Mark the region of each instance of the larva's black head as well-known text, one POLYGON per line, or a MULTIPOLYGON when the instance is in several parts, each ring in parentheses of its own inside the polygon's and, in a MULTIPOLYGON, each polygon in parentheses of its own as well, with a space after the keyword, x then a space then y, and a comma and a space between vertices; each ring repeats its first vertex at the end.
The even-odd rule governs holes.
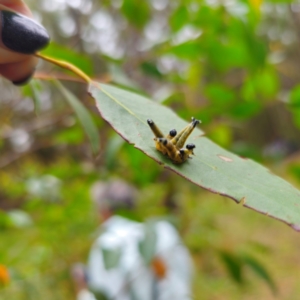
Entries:
POLYGON ((154 124, 154 122, 150 119, 148 119, 147 122, 149 126, 153 126, 154 124))
POLYGON ((192 123, 194 128, 200 123, 202 122, 198 120, 193 117, 192 118, 192 123))
POLYGON ((173 130, 170 130, 169 134, 171 137, 175 137, 177 134, 177 133, 176 129, 171 129, 173 130))
POLYGON ((188 150, 192 150, 196 147, 195 144, 189 143, 191 144, 187 144, 186 147, 188 150))
POLYGON ((166 145, 168 141, 167 140, 166 138, 159 138, 159 141, 164 145, 166 145))

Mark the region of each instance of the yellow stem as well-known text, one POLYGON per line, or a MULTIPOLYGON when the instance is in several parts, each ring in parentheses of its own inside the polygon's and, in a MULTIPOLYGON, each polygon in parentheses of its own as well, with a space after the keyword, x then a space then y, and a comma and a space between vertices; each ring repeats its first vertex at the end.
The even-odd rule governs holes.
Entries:
POLYGON ((55 59, 44 55, 40 53, 36 53, 35 56, 59 66, 65 69, 67 69, 71 71, 84 80, 85 82, 90 83, 92 82, 91 78, 78 68, 75 66, 67 62, 60 60, 55 59))

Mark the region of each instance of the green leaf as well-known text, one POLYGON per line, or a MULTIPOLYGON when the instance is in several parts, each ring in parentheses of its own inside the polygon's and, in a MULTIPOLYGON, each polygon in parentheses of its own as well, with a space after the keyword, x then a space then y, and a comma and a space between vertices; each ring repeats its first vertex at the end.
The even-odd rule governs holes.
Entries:
POLYGON ((217 70, 223 71, 231 69, 234 67, 245 67, 248 63, 249 65, 247 53, 245 47, 242 43, 233 43, 228 45, 220 43, 216 43, 215 41, 211 41, 207 46, 206 52, 209 58, 210 63, 214 63, 213 64, 217 70))
POLYGON ((111 138, 107 142, 104 156, 104 160, 107 168, 110 169, 113 167, 116 161, 117 153, 120 149, 124 143, 124 140, 118 135, 116 135, 111 138))
POLYGON ((76 127, 68 128, 64 130, 60 130, 55 136, 54 139, 55 143, 64 144, 70 144, 77 145, 82 143, 84 139, 84 135, 82 130, 81 127, 77 126, 76 127))
POLYGON ((179 31, 182 27, 188 23, 189 19, 189 13, 187 7, 184 5, 182 5, 177 8, 171 16, 170 19, 170 26, 174 32, 179 31))
POLYGON ((250 117, 261 111, 262 104, 258 102, 239 102, 241 103, 237 103, 231 110, 231 115, 236 118, 239 119, 245 119, 250 117))
POLYGON ((188 140, 196 145, 194 158, 181 165, 174 165, 170 160, 155 149, 152 133, 147 123, 147 119, 153 119, 165 134, 172 128, 179 130, 185 126, 188 122, 181 119, 171 110, 142 96, 111 86, 94 82, 89 87, 90 92, 95 99, 99 111, 103 118, 127 141, 165 167, 194 183, 212 192, 226 196, 247 207, 285 222, 300 232, 300 192, 289 183, 271 173, 268 169, 249 159, 244 159, 235 155, 215 144, 204 136, 200 129, 196 128, 188 140))
POLYGON ((141 64, 141 68, 142 70, 145 74, 158 79, 162 79, 163 77, 162 73, 159 71, 155 63, 154 62, 150 62, 146 61, 141 64))
POLYGON ((277 288, 272 278, 268 272, 262 264, 254 258, 249 256, 244 256, 243 259, 246 264, 260 277, 267 283, 275 295, 276 291, 277 293, 277 288))
POLYGON ((7 213, 1 210, 0 211, 0 228, 2 232, 5 229, 7 229, 11 227, 12 226, 11 221, 7 213))
POLYGON ((151 16, 150 7, 148 1, 132 0, 123 0, 123 4, 122 5, 121 10, 124 15, 131 24, 138 28, 143 28, 148 22, 151 16))
POLYGON ((29 83, 30 89, 31 87, 32 94, 32 98, 34 103, 35 111, 36 115, 38 115, 40 111, 40 102, 41 104, 40 98, 41 86, 39 82, 40 81, 35 80, 31 80, 29 83))
POLYGON ((219 84, 210 84, 209 86, 208 84, 205 90, 205 94, 208 98, 214 105, 223 106, 235 100, 235 95, 233 91, 227 87, 223 85, 219 84))
POLYGON ((291 92, 289 101, 293 108, 299 108, 300 106, 300 85, 297 85, 297 86, 293 88, 291 92))
POLYGON ((195 40, 194 41, 190 41, 182 43, 178 45, 174 46, 168 50, 168 52, 173 54, 180 58, 180 59, 184 59, 191 60, 196 59, 200 57, 203 49, 202 48, 199 42, 200 41, 195 40))
POLYGON ((299 129, 300 127, 300 112, 298 108, 297 106, 297 108, 293 108, 292 110, 293 116, 293 120, 295 124, 299 129))
POLYGON ((90 140, 93 151, 95 153, 99 152, 100 148, 100 142, 99 137, 98 130, 89 112, 76 96, 73 94, 68 90, 58 81, 54 81, 54 82, 57 87, 61 92, 70 105, 74 110, 84 129, 87 135, 90 140))
POLYGON ((260 93, 263 97, 269 98, 274 97, 278 93, 279 87, 279 83, 278 76, 274 70, 265 70, 258 74, 257 84, 257 88, 260 93))
POLYGON ((237 283, 242 284, 244 280, 243 278, 242 267, 242 263, 238 256, 228 252, 222 251, 220 254, 221 258, 225 265, 227 270, 230 275, 237 283))
POLYGON ((278 78, 274 70, 270 69, 263 70, 259 70, 255 75, 250 77, 245 81, 243 86, 241 90, 241 96, 247 101, 252 101, 258 98, 261 101, 266 98, 267 99, 274 99, 278 93, 279 83, 278 78))

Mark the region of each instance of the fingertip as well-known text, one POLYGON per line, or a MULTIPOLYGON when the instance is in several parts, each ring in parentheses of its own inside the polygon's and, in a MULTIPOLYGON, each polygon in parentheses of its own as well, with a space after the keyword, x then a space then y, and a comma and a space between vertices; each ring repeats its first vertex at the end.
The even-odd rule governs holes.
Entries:
POLYGON ((11 63, 2 65, 0 65, 0 74, 4 77, 9 80, 15 85, 21 85, 25 84, 30 80, 33 75, 35 71, 36 65, 38 60, 34 57, 29 57, 24 60, 15 63, 11 63))
POLYGON ((27 84, 29 82, 33 75, 35 71, 35 68, 31 73, 27 75, 23 78, 13 81, 12 82, 13 84, 17 86, 21 86, 27 84))
POLYGON ((49 44, 50 38, 45 28, 41 25, 36 22, 32 19, 26 16, 12 11, 6 10, 0 10, 0 18, 2 30, 1 36, 3 45, 8 49, 19 53, 28 54, 33 54, 41 49, 45 47, 49 44))

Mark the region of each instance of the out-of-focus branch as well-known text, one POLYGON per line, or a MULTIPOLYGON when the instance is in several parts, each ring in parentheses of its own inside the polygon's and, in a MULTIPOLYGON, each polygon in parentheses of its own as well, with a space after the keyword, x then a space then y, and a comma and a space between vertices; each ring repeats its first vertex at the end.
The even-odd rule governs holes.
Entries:
POLYGON ((54 143, 54 145, 49 142, 45 142, 45 143, 37 145, 33 147, 32 147, 27 151, 20 153, 11 153, 5 156, 2 156, 1 160, 0 158, 0 169, 5 167, 18 160, 26 155, 30 154, 37 151, 41 149, 48 148, 56 145, 54 143))
MULTIPOLYGON (((36 72, 34 76, 34 78, 44 80, 51 80, 56 79, 66 81, 76 82, 85 83, 85 81, 81 78, 61 73, 55 72, 51 72, 51 74, 43 72, 36 72)), ((111 82, 111 76, 108 74, 99 77, 93 79, 97 81, 98 82, 107 83, 111 82)))
MULTIPOLYGON (((39 130, 43 128, 51 126, 65 119, 66 118, 66 114, 65 113, 58 116, 55 116, 51 115, 47 117, 48 116, 43 116, 43 118, 38 119, 34 119, 34 121, 23 124, 22 124, 21 128, 25 131, 27 132, 31 132, 39 130)), ((11 137, 13 135, 16 128, 10 128, 0 132, 0 136, 2 139, 6 139, 11 137)))
POLYGON ((296 31, 299 42, 300 42, 300 21, 299 14, 292 8, 292 4, 290 5, 289 6, 289 10, 295 25, 295 31, 296 31))

